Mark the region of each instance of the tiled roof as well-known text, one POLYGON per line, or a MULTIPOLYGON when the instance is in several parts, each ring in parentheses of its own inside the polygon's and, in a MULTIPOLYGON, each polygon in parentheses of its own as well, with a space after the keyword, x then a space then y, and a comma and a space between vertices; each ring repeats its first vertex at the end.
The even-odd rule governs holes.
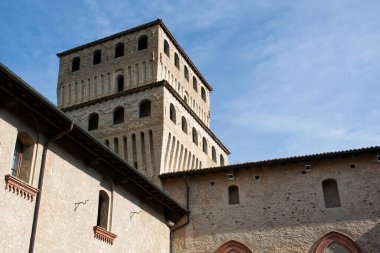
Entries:
POLYGON ((153 26, 158 25, 165 31, 171 41, 178 49, 180 53, 185 59, 189 64, 191 68, 199 77, 204 84, 209 90, 209 91, 213 91, 213 88, 211 87, 203 76, 176 40, 172 34, 160 18, 156 20, 130 29, 96 40, 70 49, 57 54, 58 58, 66 55, 98 44, 117 38, 133 33, 137 31, 145 29, 153 26))
POLYGON ((297 156, 284 158, 279 158, 254 162, 250 162, 219 167, 205 168, 194 170, 182 171, 165 173, 160 175, 161 178, 166 178, 187 175, 197 175, 201 174, 210 173, 224 172, 242 169, 253 169, 265 166, 276 166, 285 164, 289 163, 302 162, 309 162, 312 160, 330 159, 338 157, 355 155, 359 155, 365 153, 380 153, 380 146, 373 146, 375 147, 370 147, 340 151, 320 153, 301 156, 297 156))

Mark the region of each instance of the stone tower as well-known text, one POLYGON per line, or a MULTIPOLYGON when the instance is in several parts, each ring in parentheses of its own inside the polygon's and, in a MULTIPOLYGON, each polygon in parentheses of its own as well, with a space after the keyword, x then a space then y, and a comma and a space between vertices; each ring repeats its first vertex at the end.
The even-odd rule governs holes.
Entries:
POLYGON ((180 46, 161 20, 151 22, 57 54, 60 60, 58 83, 58 106, 80 125, 88 130, 102 142, 148 177, 156 180, 160 173, 227 165, 229 151, 210 129, 210 97, 211 87, 180 46))

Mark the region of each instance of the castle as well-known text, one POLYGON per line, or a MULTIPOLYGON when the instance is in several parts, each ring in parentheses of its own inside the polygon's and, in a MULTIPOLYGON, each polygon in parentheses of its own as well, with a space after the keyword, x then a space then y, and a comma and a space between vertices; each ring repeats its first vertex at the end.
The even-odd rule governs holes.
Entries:
POLYGON ((157 20, 57 54, 60 60, 57 92, 59 109, 47 101, 3 65, 1 66, 0 157, 4 177, 0 220, 4 252, 213 252, 221 253, 278 252, 339 253, 380 252, 380 147, 375 147, 232 165, 228 163, 229 151, 210 129, 210 99, 211 87, 161 20, 157 20), (27 199, 16 198, 15 193, 27 199))

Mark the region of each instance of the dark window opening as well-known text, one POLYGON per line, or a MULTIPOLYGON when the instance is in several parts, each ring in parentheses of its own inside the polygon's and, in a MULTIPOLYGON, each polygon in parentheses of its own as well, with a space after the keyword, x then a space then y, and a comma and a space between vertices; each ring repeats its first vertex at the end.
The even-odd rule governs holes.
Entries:
POLYGON ((150 116, 151 114, 151 101, 147 100, 145 101, 143 101, 140 105, 139 112, 139 116, 140 118, 150 116))
POLYGON ((93 65, 95 65, 101 63, 101 52, 100 50, 96 50, 93 55, 93 65))
POLYGON ((206 102, 206 93, 204 88, 202 86, 201 91, 201 95, 202 99, 206 102))
POLYGON ((180 68, 180 66, 179 57, 177 53, 175 53, 174 61, 175 65, 179 70, 180 68))
POLYGON ((108 217, 109 203, 109 199, 108 195, 105 191, 101 190, 99 193, 98 211, 97 222, 97 226, 101 227, 107 230, 108 222, 108 217))
POLYGON ((123 56, 124 56, 124 44, 122 43, 120 43, 116 45, 115 52, 115 58, 117 58, 123 56))
POLYGON ((198 87, 197 80, 194 76, 193 79, 193 89, 196 91, 198 91, 198 87))
POLYGON ((72 72, 77 71, 80 69, 80 59, 79 57, 75 57, 72 61, 72 72))
POLYGON ((237 186, 235 185, 231 186, 228 189, 229 205, 233 205, 238 204, 240 203, 239 198, 239 191, 237 186))
POLYGON ((95 114, 90 115, 88 123, 88 129, 89 131, 92 130, 98 129, 99 115, 97 113, 93 113, 95 114))
POLYGON ((32 169, 32 165, 34 149, 34 142, 32 138, 28 134, 24 133, 19 133, 17 137, 15 146, 11 168, 11 175, 16 177, 29 184, 29 181, 32 169))
POLYGON ((119 75, 117 78, 117 91, 120 92, 124 90, 124 79, 123 75, 119 75))
POLYGON ((224 158, 221 154, 220 157, 220 166, 224 166, 224 158))
POLYGON ((184 69, 184 76, 187 81, 189 81, 189 72, 187 66, 185 66, 184 69))
POLYGON ((148 37, 146 35, 142 35, 138 40, 138 51, 145 49, 147 49, 148 45, 148 37))
POLYGON ((207 141, 205 137, 203 137, 202 142, 203 152, 207 154, 208 154, 207 141))
POLYGON ((214 146, 212 146, 212 159, 216 164, 217 160, 216 155, 216 151, 214 146))
POLYGON ((187 123, 186 118, 182 116, 181 124, 182 128, 182 131, 186 133, 187 133, 187 123))
POLYGON ((169 53, 170 50, 169 45, 167 41, 168 40, 164 40, 164 52, 169 58, 170 56, 170 51, 169 53))
POLYGON ((113 124, 119 124, 124 122, 124 108, 119 108, 114 111, 113 120, 113 124))
POLYGON ((330 208, 339 207, 341 206, 338 188, 337 183, 335 180, 331 179, 327 179, 322 182, 323 193, 325 205, 325 208, 330 208))
POLYGON ((197 146, 198 144, 198 134, 195 128, 193 127, 192 132, 192 136, 193 144, 194 142, 197 146))
POLYGON ((24 149, 24 145, 23 144, 19 138, 17 138, 14 152, 13 161, 11 169, 11 174, 16 177, 18 178, 20 173, 22 161, 24 149))
POLYGON ((176 122, 176 112, 175 108, 173 104, 170 104, 170 118, 175 124, 176 122))

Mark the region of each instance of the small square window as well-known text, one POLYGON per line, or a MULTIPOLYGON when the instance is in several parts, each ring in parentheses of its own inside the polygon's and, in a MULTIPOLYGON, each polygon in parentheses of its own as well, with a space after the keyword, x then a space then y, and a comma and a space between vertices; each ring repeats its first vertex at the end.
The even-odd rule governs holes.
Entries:
POLYGON ((259 174, 258 176, 257 174, 254 178, 256 179, 254 180, 259 180, 260 178, 259 174))
POLYGON ((356 168, 355 164, 351 164, 350 167, 351 168, 353 169, 356 168))

